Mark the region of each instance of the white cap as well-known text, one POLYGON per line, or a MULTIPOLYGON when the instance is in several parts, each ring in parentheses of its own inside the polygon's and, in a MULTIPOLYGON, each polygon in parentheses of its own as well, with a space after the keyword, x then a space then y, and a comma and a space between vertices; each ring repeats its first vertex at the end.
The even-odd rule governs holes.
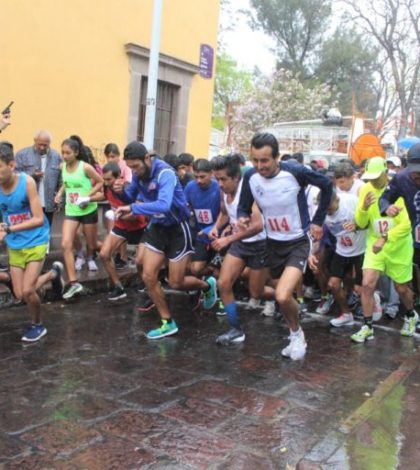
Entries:
POLYGON ((391 156, 393 157, 389 157, 386 159, 387 163, 389 162, 393 164, 396 167, 401 167, 402 163, 400 158, 396 156, 391 156))

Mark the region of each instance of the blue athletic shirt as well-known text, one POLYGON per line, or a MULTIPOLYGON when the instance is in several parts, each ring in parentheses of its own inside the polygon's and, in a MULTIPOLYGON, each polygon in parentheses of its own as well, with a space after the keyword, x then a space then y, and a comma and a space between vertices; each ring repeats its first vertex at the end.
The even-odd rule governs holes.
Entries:
MULTIPOLYGON (((11 225, 16 226, 23 222, 32 219, 32 214, 29 201, 27 194, 27 175, 23 173, 18 173, 18 184, 11 194, 6 194, 0 189, 0 207, 4 223, 11 225)), ((5 240, 8 248, 18 250, 26 248, 31 248, 49 243, 50 233, 50 229, 48 221, 44 214, 44 221, 43 225, 32 229, 15 232, 6 235, 5 240)))
POLYGON ((143 181, 133 174, 133 178, 131 184, 125 188, 125 197, 131 204, 131 210, 134 215, 145 215, 150 217, 150 223, 166 226, 172 226, 189 219, 189 211, 182 187, 172 167, 161 160, 154 158, 152 162, 149 179, 147 181, 143 181), (143 202, 135 202, 139 200, 143 202))
MULTIPOLYGON (((213 226, 220 212, 220 189, 216 180, 212 179, 210 184, 207 188, 202 189, 195 180, 188 183, 184 189, 184 192, 187 202, 194 212, 194 216, 196 223, 196 228, 197 232, 208 229, 213 226)), ((206 237, 202 238, 200 236, 200 241, 207 241, 206 237)))
POLYGON ((280 162, 280 172, 270 178, 261 177, 254 168, 247 171, 244 176, 240 199, 238 207, 238 218, 250 216, 254 200, 257 204, 263 215, 267 237, 274 240, 283 241, 289 241, 301 238, 308 231, 310 222, 322 226, 325 219, 332 194, 333 188, 332 182, 325 176, 296 163, 280 162), (304 190, 309 183, 321 189, 320 202, 311 222, 309 215, 306 197, 304 190))

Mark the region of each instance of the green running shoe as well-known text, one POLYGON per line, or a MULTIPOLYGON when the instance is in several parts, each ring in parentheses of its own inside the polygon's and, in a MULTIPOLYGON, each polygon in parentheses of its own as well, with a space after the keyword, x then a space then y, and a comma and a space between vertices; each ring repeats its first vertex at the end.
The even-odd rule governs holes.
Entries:
POLYGON ((371 340, 374 339, 374 335, 373 328, 371 328, 367 325, 363 325, 360 330, 352 335, 351 336, 351 340, 358 343, 363 343, 367 340, 371 340))
POLYGON ((225 309, 224 304, 220 299, 217 304, 217 308, 216 315, 219 316, 226 316, 226 312, 225 309))
POLYGON ((218 298, 217 293, 217 286, 216 279, 213 277, 208 277, 206 280, 210 287, 209 291, 203 292, 203 308, 207 310, 211 309, 216 303, 218 298))
POLYGON ((178 332, 178 328, 174 320, 172 319, 169 321, 165 319, 161 319, 161 326, 148 332, 146 336, 147 336, 148 339, 158 339, 175 334, 178 332))
POLYGON ((417 312, 416 312, 414 316, 410 317, 406 316, 404 318, 404 323, 402 328, 400 332, 402 336, 410 337, 413 336, 416 330, 416 325, 419 319, 417 312))

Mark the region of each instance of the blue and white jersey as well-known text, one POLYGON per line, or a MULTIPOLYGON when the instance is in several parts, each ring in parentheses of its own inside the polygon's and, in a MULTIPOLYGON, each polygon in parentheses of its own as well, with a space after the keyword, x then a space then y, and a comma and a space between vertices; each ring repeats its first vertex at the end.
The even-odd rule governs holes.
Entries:
MULTIPOLYGON (((235 226, 238 219, 237 214, 237 210, 240 198, 241 190, 242 190, 243 178, 241 178, 234 198, 231 203, 228 202, 226 193, 223 195, 224 199, 225 208, 229 218, 229 222, 235 232, 235 226)), ((262 231, 253 236, 246 239, 241 240, 242 242, 247 243, 251 243, 257 241, 264 240, 268 237, 264 228, 262 231)))
POLYGON ((188 183, 184 189, 184 191, 187 202, 193 211, 197 229, 199 230, 204 230, 210 226, 213 226, 220 212, 220 189, 216 180, 212 179, 210 185, 206 188, 202 189, 195 180, 188 183))
MULTIPOLYGON (((30 206, 30 202, 27 193, 27 180, 29 177, 24 173, 18 173, 18 182, 16 187, 10 194, 4 193, 0 188, 0 207, 2 216, 4 222, 10 225, 17 226, 22 223, 29 220, 33 217, 30 206)), ((8 248, 18 250, 27 248, 31 248, 42 245, 47 244, 50 238, 50 229, 48 221, 44 214, 44 221, 42 226, 37 227, 27 230, 17 231, 6 235, 5 240, 8 248)))
POLYGON ((128 202, 131 202, 131 210, 134 215, 144 215, 150 217, 151 223, 169 226, 188 220, 189 216, 189 212, 182 187, 172 167, 161 160, 154 158, 152 162, 149 179, 145 181, 139 179, 137 175, 133 175, 132 183, 125 190, 125 197, 128 202))
POLYGON ((287 241, 298 239, 308 232, 310 223, 322 226, 326 216, 333 189, 332 182, 323 175, 298 164, 282 162, 278 173, 271 178, 262 177, 254 168, 245 173, 238 209, 238 217, 250 217, 253 203, 256 202, 262 212, 268 239, 287 241), (309 183, 320 188, 321 192, 320 202, 312 221, 310 220, 305 192, 305 188, 309 183))

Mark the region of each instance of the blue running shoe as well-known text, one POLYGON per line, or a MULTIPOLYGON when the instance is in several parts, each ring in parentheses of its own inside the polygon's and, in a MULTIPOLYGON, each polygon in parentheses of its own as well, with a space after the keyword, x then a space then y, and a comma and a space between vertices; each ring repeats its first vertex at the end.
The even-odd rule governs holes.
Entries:
POLYGON ((216 303, 218 299, 217 290, 217 286, 216 279, 213 277, 208 277, 206 280, 210 287, 209 291, 203 292, 203 308, 207 310, 211 309, 216 303))
POLYGON ((33 324, 31 326, 26 329, 21 339, 22 341, 29 342, 35 342, 37 341, 47 334, 47 329, 41 324, 37 325, 33 324))
POLYGON ((178 332, 178 328, 174 320, 172 318, 171 320, 161 319, 161 326, 148 332, 146 336, 147 336, 148 339, 158 339, 175 334, 178 332))

